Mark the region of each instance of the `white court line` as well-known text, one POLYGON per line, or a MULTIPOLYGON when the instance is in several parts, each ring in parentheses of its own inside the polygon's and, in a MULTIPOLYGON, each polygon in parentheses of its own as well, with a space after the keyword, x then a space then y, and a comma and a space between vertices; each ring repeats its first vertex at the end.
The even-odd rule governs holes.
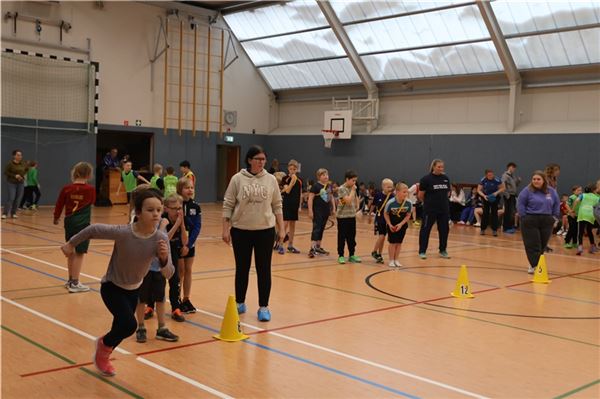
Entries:
MULTIPOLYGON (((20 250, 33 250, 54 249, 59 249, 63 245, 59 244, 54 245, 35 246, 15 247, 11 247, 7 248, 15 251, 20 250)), ((111 246, 111 247, 115 244, 111 243, 98 243, 96 244, 90 244, 90 248, 95 247, 104 247, 111 246)), ((3 249, 7 249, 6 247, 3 249)))
MULTIPOLYGON (((68 271, 68 268, 51 263, 37 258, 31 257, 27 255, 17 252, 3 248, 0 249, 0 250, 4 252, 5 252, 25 258, 31 260, 44 264, 48 266, 56 268, 64 271, 68 271)), ((101 278, 99 278, 95 276, 83 273, 80 273, 80 275, 97 281, 101 281, 101 278)))
MULTIPOLYGON (((479 399, 488 399, 487 397, 474 393, 424 377, 377 363, 332 349, 304 341, 275 332, 268 332, 266 333, 307 346, 343 357, 352 360, 378 368, 401 375, 456 392, 479 399)), ((54 320, 38 312, 29 309, 17 303, 0 296, 4 300, 14 304, 42 317, 50 321, 55 322, 54 320)), ((86 333, 60 322, 56 321, 56 323, 70 330, 95 340, 95 338, 86 333)), ((61 267, 38 259, 10 251, 10 252, 23 257, 46 264, 61 268, 61 267)), ((223 316, 199 309, 196 310, 199 312, 223 320, 223 316)), ((240 324, 258 331, 264 331, 265 329, 245 323, 240 324)), ((179 379, 188 378, 180 375, 179 379)), ((124 353, 130 354, 127 351, 121 350, 124 353)), ((115 348, 118 350, 121 348, 115 348)))
MULTIPOLYGON (((600 259, 596 259, 578 256, 574 255, 570 255, 551 253, 545 253, 546 256, 550 257, 560 257, 570 259, 574 261, 585 261, 600 262, 600 259)), ((516 248, 503 247, 486 244, 485 247, 498 249, 516 251, 525 254, 525 250, 516 248)))
MULTIPOLYGON (((189 384, 223 399, 232 399, 232 397, 228 395, 196 381, 158 364, 138 356, 137 355, 136 360, 151 367, 171 376, 189 384)), ((42 313, 4 297, 0 295, 0 300, 4 301, 10 304, 35 315, 41 318, 66 329, 79 335, 94 341, 97 339, 94 336, 42 313)), ((133 355, 133 353, 118 347, 113 350, 125 355, 133 355)))

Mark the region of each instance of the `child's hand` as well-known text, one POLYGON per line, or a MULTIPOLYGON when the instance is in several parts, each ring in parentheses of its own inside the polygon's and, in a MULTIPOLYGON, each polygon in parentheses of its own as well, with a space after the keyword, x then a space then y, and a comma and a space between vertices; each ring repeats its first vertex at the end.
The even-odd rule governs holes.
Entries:
POLYGON ((59 220, 61 219, 54 219, 53 222, 54 225, 58 225, 59 224, 59 220))
POLYGON ((61 250, 65 256, 66 257, 68 257, 74 253, 74 246, 68 242, 61 246, 61 250))
POLYGON ((187 246, 183 246, 180 251, 180 256, 185 257, 183 256, 187 256, 189 252, 189 248, 187 246))
POLYGON ((168 255, 169 247, 166 241, 161 239, 158 243, 158 247, 157 252, 158 258, 164 263, 168 259, 168 255))

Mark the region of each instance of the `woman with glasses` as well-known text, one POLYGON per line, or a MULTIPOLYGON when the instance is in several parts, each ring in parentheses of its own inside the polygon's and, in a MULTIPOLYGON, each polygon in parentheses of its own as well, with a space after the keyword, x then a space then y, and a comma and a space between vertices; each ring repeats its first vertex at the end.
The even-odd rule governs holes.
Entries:
POLYGON ((247 167, 232 177, 225 194, 223 205, 223 229, 222 238, 225 243, 233 245, 236 267, 235 284, 237 308, 239 314, 245 313, 247 309, 245 302, 251 263, 252 251, 254 253, 258 284, 259 298, 258 321, 271 321, 271 316, 268 306, 271 287, 271 264, 273 241, 275 234, 275 226, 277 222, 278 244, 282 245, 285 234, 285 229, 282 211, 282 199, 276 178, 264 169, 267 158, 265 151, 259 146, 255 145, 248 150, 245 158, 247 167))

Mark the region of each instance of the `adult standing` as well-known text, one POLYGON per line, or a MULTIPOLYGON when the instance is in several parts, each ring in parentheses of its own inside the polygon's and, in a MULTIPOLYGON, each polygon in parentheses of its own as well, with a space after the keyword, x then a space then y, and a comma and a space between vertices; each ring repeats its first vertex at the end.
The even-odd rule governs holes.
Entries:
POLYGON ((222 238, 225 243, 232 243, 236 265, 235 285, 237 308, 240 314, 246 311, 245 301, 248 284, 252 253, 254 251, 255 262, 258 284, 259 302, 258 321, 271 321, 271 314, 268 308, 271 286, 271 264, 273 241, 275 234, 275 223, 278 229, 278 245, 282 245, 285 234, 285 229, 282 211, 282 198, 276 178, 264 169, 267 157, 265 151, 259 145, 253 145, 248 151, 245 158, 247 167, 232 177, 225 194, 223 205, 223 227, 222 238))
POLYGON ((554 217, 559 217, 560 213, 560 202, 557 194, 554 188, 550 187, 544 172, 540 170, 533 172, 530 184, 521 191, 518 197, 517 207, 521 220, 521 227, 522 237, 529 264, 528 273, 533 274, 539 260, 545 249, 552 234, 552 229, 555 221, 554 217))
POLYGON ((561 168, 560 170, 560 165, 553 163, 551 163, 546 166, 545 171, 544 171, 547 182, 548 185, 556 190, 557 188, 557 179, 560 174, 561 168))
POLYGON ((119 169, 120 165, 120 162, 118 158, 118 150, 116 147, 112 147, 108 153, 106 153, 103 159, 103 170, 115 169, 119 169))
POLYGON ((505 199, 504 204, 503 231, 504 233, 511 234, 515 233, 514 218, 516 207, 517 189, 521 182, 521 178, 515 175, 515 173, 517 166, 514 162, 509 162, 507 165, 507 169, 503 174, 501 179, 505 187, 505 190, 503 194, 505 199))
POLYGON ((428 245, 430 232, 434 224, 437 222, 439 238, 439 253, 442 258, 450 259, 450 257, 447 252, 447 245, 449 230, 449 219, 450 215, 449 204, 449 196, 451 187, 449 178, 444 173, 444 162, 440 159, 434 159, 431 164, 430 169, 430 173, 420 179, 418 197, 423 204, 423 220, 420 231, 419 238, 419 256, 422 260, 427 258, 426 253, 428 245))
POLYGON ((485 169, 485 174, 478 185, 477 190, 479 194, 483 199, 483 213, 481 223, 481 229, 480 234, 484 235, 488 225, 491 225, 493 236, 497 236, 498 222, 498 204, 499 200, 498 195, 504 191, 505 187, 501 180, 495 176, 493 170, 489 169, 485 169))
POLYGON ((1 217, 5 219, 8 217, 17 218, 16 212, 20 200, 23 194, 25 175, 27 171, 27 166, 22 160, 22 151, 18 149, 12 150, 12 160, 5 166, 4 175, 6 176, 8 189, 8 198, 1 217))

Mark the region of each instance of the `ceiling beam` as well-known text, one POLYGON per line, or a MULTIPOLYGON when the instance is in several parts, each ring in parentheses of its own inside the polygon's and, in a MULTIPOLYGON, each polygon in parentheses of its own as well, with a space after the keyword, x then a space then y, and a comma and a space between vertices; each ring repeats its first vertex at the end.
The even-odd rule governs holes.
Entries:
POLYGON ((376 84, 372 78, 350 39, 347 33, 330 3, 327 1, 317 1, 318 5, 332 29, 337 38, 344 50, 367 91, 369 98, 378 98, 378 89, 376 84))

